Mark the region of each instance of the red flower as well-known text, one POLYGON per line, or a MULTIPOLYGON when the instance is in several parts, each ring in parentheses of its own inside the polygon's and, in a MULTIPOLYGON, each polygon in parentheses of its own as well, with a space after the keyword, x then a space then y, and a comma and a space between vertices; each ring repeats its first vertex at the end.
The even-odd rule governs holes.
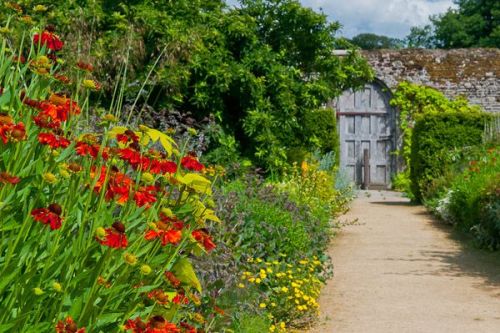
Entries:
POLYGON ((181 281, 171 272, 168 271, 164 272, 164 274, 165 277, 170 283, 174 288, 178 288, 181 284, 181 281))
POLYGON ((163 291, 160 289, 155 289, 148 293, 147 296, 150 299, 158 303, 159 304, 164 305, 169 303, 168 295, 163 291))
POLYGON ((177 170, 177 165, 175 162, 169 161, 162 161, 161 164, 161 172, 164 173, 175 173, 177 170))
POLYGON ((124 143, 125 144, 129 142, 133 142, 137 143, 139 141, 139 137, 136 135, 134 131, 128 129, 122 134, 118 134, 116 138, 118 142, 124 143))
POLYGON ((8 184, 6 183, 12 184, 16 184, 20 182, 20 178, 18 177, 13 176, 6 172, 0 172, 0 183, 8 184))
MULTIPOLYGON (((86 156, 88 155, 95 159, 98 157, 101 146, 98 144, 89 144, 82 141, 80 141, 76 143, 75 150, 78 155, 82 156, 86 156)), ((102 152, 102 158, 105 160, 109 158, 109 151, 108 147, 105 147, 102 152)))
POLYGON ((196 328, 192 326, 185 322, 181 322, 180 325, 183 329, 183 332, 186 333, 197 333, 197 332, 196 328))
POLYGON ((119 156, 122 160, 127 162, 136 170, 141 162, 141 154, 137 151, 133 149, 129 148, 119 149, 119 156))
POLYGON ((94 68, 91 64, 83 62, 81 60, 77 62, 76 65, 78 68, 89 72, 92 72, 94 68))
POLYGON ((172 300, 173 303, 176 304, 187 304, 189 303, 189 299, 183 294, 181 293, 177 293, 175 297, 172 300))
POLYGON ((71 82, 71 81, 67 76, 59 74, 54 74, 53 78, 60 82, 64 84, 70 84, 71 82))
POLYGON ((68 147, 70 145, 70 141, 64 137, 62 136, 56 135, 52 133, 40 133, 38 136, 38 141, 43 145, 48 145, 53 149, 60 148, 58 147, 64 148, 68 147))
POLYGON ((20 141, 26 139, 26 132, 24 124, 20 122, 16 125, 13 120, 10 116, 4 113, 0 113, 0 138, 5 145, 12 139, 14 141, 20 141))
POLYGON ((33 209, 31 213, 35 221, 40 222, 46 225, 50 225, 51 230, 55 230, 59 229, 62 225, 62 219, 60 216, 62 212, 61 206, 53 202, 48 208, 41 208, 33 209))
POLYGON ((134 195, 134 199, 137 205, 137 206, 141 207, 143 206, 150 207, 152 203, 156 202, 156 200, 157 200, 155 195, 158 189, 154 186, 144 186, 139 189, 134 195))
POLYGON ((132 181, 129 177, 122 173, 116 171, 112 176, 108 184, 108 188, 106 192, 106 200, 110 200, 118 196, 117 203, 123 204, 129 200, 130 189, 132 185, 132 181))
POLYGON ((125 330, 131 330, 135 333, 181 333, 180 329, 174 324, 167 321, 161 316, 152 316, 147 323, 144 323, 139 317, 134 320, 128 320, 125 326, 125 330))
POLYGON ((128 241, 125 234, 125 226, 120 222, 118 221, 113 223, 111 228, 105 228, 106 234, 103 239, 97 238, 100 244, 113 248, 126 248, 128 245, 128 241))
POLYGON ((202 229, 199 229, 192 232, 192 235, 198 243, 201 243, 204 247, 206 251, 210 251, 216 248, 216 244, 213 242, 211 237, 207 232, 202 229))
POLYGON ((199 162, 196 158, 196 157, 189 155, 187 155, 181 159, 181 164, 185 169, 195 171, 201 171, 205 168, 204 165, 199 162))
POLYGON ((85 333, 85 330, 86 331, 84 327, 79 329, 78 328, 71 316, 69 316, 65 318, 64 322, 59 320, 55 327, 56 331, 56 333, 85 333))
POLYGON ((53 51, 58 51, 62 49, 65 43, 61 41, 58 35, 57 35, 51 31, 45 30, 40 34, 35 34, 33 38, 33 43, 36 45, 46 46, 49 49, 53 51))

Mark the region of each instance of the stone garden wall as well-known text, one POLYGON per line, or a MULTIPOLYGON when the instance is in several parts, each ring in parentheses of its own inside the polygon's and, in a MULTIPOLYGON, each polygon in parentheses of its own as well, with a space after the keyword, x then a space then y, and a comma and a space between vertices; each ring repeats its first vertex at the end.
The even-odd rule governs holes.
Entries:
POLYGON ((364 55, 375 70, 377 78, 384 82, 390 89, 394 88, 398 82, 407 81, 437 88, 450 98, 459 95, 465 95, 471 103, 480 105, 488 112, 500 112, 500 49, 466 49, 444 50, 409 49, 404 50, 385 50, 363 51, 364 55))

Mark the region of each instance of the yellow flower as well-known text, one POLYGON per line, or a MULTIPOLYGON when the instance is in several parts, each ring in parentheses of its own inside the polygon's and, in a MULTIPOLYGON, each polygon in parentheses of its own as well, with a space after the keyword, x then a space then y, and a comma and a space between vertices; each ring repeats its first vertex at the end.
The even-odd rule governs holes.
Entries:
POLYGON ((276 326, 275 325, 271 325, 269 328, 269 332, 271 332, 271 333, 276 331, 276 326))
POLYGON ((57 181, 57 177, 52 173, 48 172, 44 174, 43 175, 42 177, 44 181, 50 184, 55 184, 57 181))
POLYGON ((149 275, 152 271, 151 267, 150 266, 145 264, 141 266, 140 271, 143 275, 149 275))
POLYGON ((240 288, 245 288, 245 285, 243 283, 239 283, 238 286, 240 288))
POLYGON ((34 6, 33 11, 36 12, 43 12, 47 11, 48 8, 46 6, 42 5, 39 4, 39 5, 34 6))
POLYGON ((97 82, 93 80, 85 79, 84 81, 83 79, 82 85, 86 88, 95 90, 99 90, 101 87, 101 85, 97 82))
POLYGON ((280 324, 279 324, 281 329, 285 329, 286 328, 286 324, 284 322, 280 322, 280 324))
POLYGON ((286 293, 287 292, 290 290, 286 287, 282 287, 281 290, 281 291, 286 293))
POLYGON ((261 308, 266 308, 267 305, 264 303, 260 303, 259 306, 261 308))
POLYGON ((102 121, 110 122, 113 123, 118 122, 119 119, 117 117, 112 114, 108 114, 110 113, 107 114, 102 117, 102 121))
POLYGON ((261 278, 256 278, 255 281, 255 283, 260 284, 262 282, 261 278))
POLYGON ((203 324, 205 321, 204 317, 199 313, 195 313, 193 316, 193 320, 201 324, 203 324))

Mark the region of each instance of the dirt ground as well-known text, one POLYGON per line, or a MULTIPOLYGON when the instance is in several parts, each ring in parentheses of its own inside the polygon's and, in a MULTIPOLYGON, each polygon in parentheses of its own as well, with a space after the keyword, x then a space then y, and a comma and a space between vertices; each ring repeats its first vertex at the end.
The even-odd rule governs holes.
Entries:
POLYGON ((475 249, 467 240, 460 240, 452 228, 432 219, 423 207, 411 205, 408 200, 393 192, 361 191, 352 208, 341 220, 352 221, 357 219, 356 223, 345 227, 334 241, 330 251, 335 267, 335 276, 325 287, 320 299, 321 321, 310 333, 314 333, 417 332, 436 333, 445 332, 485 332, 500 333, 500 255, 475 249))

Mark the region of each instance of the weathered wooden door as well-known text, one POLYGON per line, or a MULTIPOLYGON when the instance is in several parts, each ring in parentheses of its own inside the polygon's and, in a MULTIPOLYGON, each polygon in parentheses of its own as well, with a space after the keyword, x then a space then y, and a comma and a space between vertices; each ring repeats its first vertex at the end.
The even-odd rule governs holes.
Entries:
POLYGON ((390 188, 391 177, 394 167, 394 158, 391 153, 395 144, 395 122, 394 113, 389 103, 389 94, 385 92, 381 85, 377 83, 366 84, 363 90, 355 91, 345 91, 337 101, 336 106, 339 127, 340 141, 340 161, 341 167, 351 180, 357 184, 364 184, 364 168, 363 157, 365 148, 369 153, 369 176, 368 183, 370 188, 390 188))

